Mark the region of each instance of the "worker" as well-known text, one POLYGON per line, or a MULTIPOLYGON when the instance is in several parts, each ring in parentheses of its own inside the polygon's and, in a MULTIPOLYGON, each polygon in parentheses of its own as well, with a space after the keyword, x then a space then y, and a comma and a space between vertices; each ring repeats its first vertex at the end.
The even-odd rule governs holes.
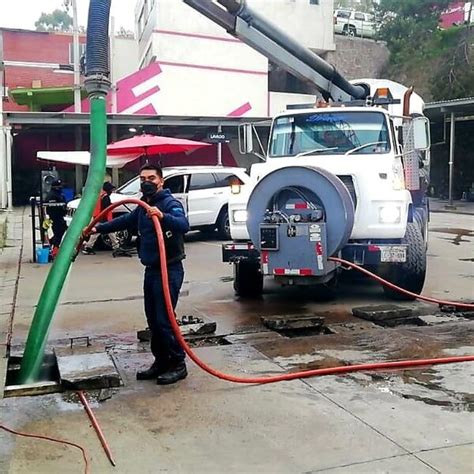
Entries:
MULTIPOLYGON (((98 217, 101 212, 111 205, 110 195, 116 188, 111 182, 107 181, 104 183, 95 208, 93 212, 93 218, 98 217)), ((116 234, 113 232, 108 233, 108 234, 113 250, 113 256, 131 256, 130 253, 120 247, 116 234)), ((99 235, 99 233, 91 236, 89 240, 83 246, 82 253, 86 255, 94 255, 95 253, 93 249, 99 235)), ((102 222, 112 221, 112 212, 108 212, 101 220, 102 222)))
POLYGON ((50 240, 51 246, 51 254, 53 258, 56 256, 63 237, 67 229, 67 225, 65 220, 66 212, 66 200, 62 191, 63 187, 61 179, 56 179, 51 184, 51 188, 46 197, 46 211, 52 222, 52 228, 53 236, 50 240))
POLYGON ((145 164, 140 171, 142 199, 153 208, 148 213, 140 206, 129 213, 92 228, 92 233, 107 233, 127 229, 138 229, 139 241, 138 253, 141 263, 145 266, 144 283, 144 308, 151 334, 151 350, 155 360, 149 369, 137 373, 137 380, 155 379, 159 385, 171 384, 185 378, 187 374, 184 352, 173 334, 165 303, 160 267, 160 257, 155 229, 151 217, 156 216, 160 219, 165 243, 170 294, 174 310, 177 303, 184 276, 184 271, 182 261, 185 257, 184 246, 184 234, 190 229, 182 204, 173 197, 169 189, 163 189, 163 175, 161 167, 153 164, 145 164))

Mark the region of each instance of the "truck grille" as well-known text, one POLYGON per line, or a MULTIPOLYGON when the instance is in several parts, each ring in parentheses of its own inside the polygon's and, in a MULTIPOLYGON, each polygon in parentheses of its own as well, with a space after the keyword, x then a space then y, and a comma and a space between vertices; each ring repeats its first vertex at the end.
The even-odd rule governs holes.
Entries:
POLYGON ((348 190, 350 194, 353 201, 354 207, 355 210, 357 206, 357 198, 353 181, 352 176, 348 175, 338 175, 337 177, 341 180, 348 190))

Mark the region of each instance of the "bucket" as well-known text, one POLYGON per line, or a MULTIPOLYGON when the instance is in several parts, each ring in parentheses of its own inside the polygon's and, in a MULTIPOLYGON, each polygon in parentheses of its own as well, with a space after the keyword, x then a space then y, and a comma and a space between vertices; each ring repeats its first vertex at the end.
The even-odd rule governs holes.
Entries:
POLYGON ((44 247, 46 248, 41 247, 37 247, 36 251, 37 263, 41 264, 45 264, 49 263, 49 254, 50 250, 49 247, 44 247))

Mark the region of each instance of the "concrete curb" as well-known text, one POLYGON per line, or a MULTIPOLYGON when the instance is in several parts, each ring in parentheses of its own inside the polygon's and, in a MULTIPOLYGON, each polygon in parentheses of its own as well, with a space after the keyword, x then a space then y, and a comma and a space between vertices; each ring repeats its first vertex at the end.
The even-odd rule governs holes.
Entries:
POLYGON ((474 216, 474 212, 467 211, 455 210, 434 209, 430 209, 430 213, 443 213, 450 214, 467 215, 474 216))
POLYGON ((2 398, 7 366, 7 347, 16 298, 19 273, 23 251, 23 236, 24 216, 25 210, 24 209, 6 213, 7 223, 7 233, 5 247, 0 250, 0 396, 2 398))

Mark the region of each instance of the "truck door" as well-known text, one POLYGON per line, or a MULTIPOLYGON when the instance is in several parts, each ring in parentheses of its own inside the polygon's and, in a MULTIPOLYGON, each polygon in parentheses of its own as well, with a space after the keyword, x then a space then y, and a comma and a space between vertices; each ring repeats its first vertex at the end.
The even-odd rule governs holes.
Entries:
POLYGON ((175 175, 164 178, 164 189, 169 189, 175 198, 182 203, 187 217, 189 213, 188 204, 188 198, 187 191, 189 176, 187 175, 175 175))
POLYGON ((216 190, 216 181, 213 172, 206 173, 192 173, 189 188, 189 220, 192 227, 196 226, 211 225, 215 223, 219 211, 218 207, 220 203, 218 194, 219 190, 216 190))

